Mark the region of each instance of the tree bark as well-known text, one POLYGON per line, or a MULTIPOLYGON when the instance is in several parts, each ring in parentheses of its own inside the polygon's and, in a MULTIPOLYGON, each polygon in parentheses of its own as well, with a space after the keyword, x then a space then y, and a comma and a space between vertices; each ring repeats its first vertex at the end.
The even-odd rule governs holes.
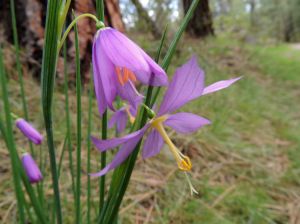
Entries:
MULTIPOLYGON (((201 0, 198 6, 195 11, 193 16, 187 27, 186 32, 192 36, 195 37, 206 37, 212 35, 214 35, 213 21, 209 5, 209 0, 201 0)), ((185 14, 186 14, 192 2, 192 0, 183 0, 183 6, 185 14)))
POLYGON ((139 0, 131 0, 131 2, 135 5, 138 15, 139 19, 142 19, 146 24, 147 29, 151 29, 150 30, 154 38, 158 39, 160 38, 162 34, 161 32, 154 21, 150 18, 147 12, 143 7, 139 0))

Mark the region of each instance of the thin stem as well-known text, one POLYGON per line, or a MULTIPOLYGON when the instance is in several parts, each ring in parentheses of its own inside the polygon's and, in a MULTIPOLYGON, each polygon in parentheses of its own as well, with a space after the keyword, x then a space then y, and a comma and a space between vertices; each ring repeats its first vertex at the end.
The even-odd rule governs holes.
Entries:
POLYGON ((90 224, 91 222, 91 216, 90 212, 91 206, 91 182, 90 175, 89 175, 91 171, 91 138, 90 140, 92 125, 92 108, 93 90, 93 77, 91 74, 90 82, 89 95, 88 114, 88 121, 87 140, 87 151, 88 149, 87 156, 87 171, 88 175, 87 186, 87 223, 90 224))
MULTIPOLYGON (((16 22, 15 5, 14 0, 10 0, 10 6, 12 22, 13 35, 14 47, 15 45, 16 61, 18 77, 20 88, 22 105, 24 114, 24 118, 28 121, 29 120, 27 104, 26 100, 26 96, 24 88, 23 74, 21 65, 20 60, 20 51, 19 47, 18 38, 17 27, 16 22)), ((28 140, 31 154, 34 156, 33 144, 32 143, 30 140, 28 140)))
POLYGON ((64 66, 64 86, 65 104, 66 120, 66 124, 67 134, 66 132, 67 138, 68 152, 69 166, 71 177, 72 190, 74 198, 74 202, 75 200, 75 192, 74 173, 73 160, 72 153, 71 134, 71 127, 70 118, 69 105, 68 86, 68 79, 67 60, 67 44, 65 43, 63 48, 64 66))
POLYGON ((70 31, 77 22, 80 19, 86 17, 92 18, 98 25, 99 21, 96 16, 93 15, 88 13, 83 13, 85 14, 82 14, 75 18, 67 28, 63 35, 63 36, 59 42, 58 48, 58 52, 60 52, 61 47, 62 47, 65 40, 70 31))
POLYGON ((96 8, 97 16, 100 20, 100 21, 104 22, 104 0, 96 0, 96 8))
MULTIPOLYGON (((99 205, 99 215, 102 209, 104 204, 105 188, 105 175, 104 175, 100 177, 100 191, 99 198, 100 196, 99 205)), ((107 139, 107 110, 106 110, 103 115, 102 118, 102 139, 107 139)), ((106 165, 106 152, 102 152, 101 155, 101 171, 106 165)))
POLYGON ((4 68, 3 62, 2 51, 0 47, 0 82, 2 86, 2 95, 5 114, 6 126, 6 131, 4 135, 5 135, 11 161, 12 168, 13 174, 13 179, 16 197, 17 199, 17 204, 20 222, 25 224, 25 219, 23 199, 24 197, 20 182, 20 176, 18 170, 18 155, 16 150, 16 146, 14 141, 13 134, 11 118, 9 101, 7 87, 7 83, 4 68))
POLYGON ((79 46, 77 25, 76 23, 74 27, 75 35, 75 39, 76 59, 76 89, 77 109, 77 147, 76 151, 77 165, 77 170, 76 195, 76 222, 77 224, 81 223, 81 202, 80 198, 81 194, 81 84, 80 65, 79 46))
POLYGON ((56 152, 54 142, 53 132, 52 115, 52 108, 55 76, 58 53, 57 49, 57 45, 59 38, 58 27, 59 9, 60 5, 60 1, 48 1, 47 8, 46 22, 45 35, 45 40, 43 52, 42 69, 41 73, 42 81, 42 104, 44 120, 46 130, 51 172, 52 178, 52 186, 54 193, 54 200, 56 212, 57 224, 62 224, 62 214, 60 198, 59 184, 57 172, 56 157, 56 152))

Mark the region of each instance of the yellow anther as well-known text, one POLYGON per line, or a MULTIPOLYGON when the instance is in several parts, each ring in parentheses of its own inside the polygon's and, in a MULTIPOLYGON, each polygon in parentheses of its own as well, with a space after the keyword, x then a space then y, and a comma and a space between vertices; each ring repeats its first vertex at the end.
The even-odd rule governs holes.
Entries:
POLYGON ((183 171, 190 171, 192 167, 192 164, 189 158, 181 153, 180 151, 173 143, 170 139, 165 130, 163 126, 163 122, 167 119, 167 116, 163 116, 156 118, 152 121, 151 125, 153 129, 154 127, 160 134, 164 140, 167 145, 169 146, 170 150, 174 156, 175 158, 179 169, 183 171))

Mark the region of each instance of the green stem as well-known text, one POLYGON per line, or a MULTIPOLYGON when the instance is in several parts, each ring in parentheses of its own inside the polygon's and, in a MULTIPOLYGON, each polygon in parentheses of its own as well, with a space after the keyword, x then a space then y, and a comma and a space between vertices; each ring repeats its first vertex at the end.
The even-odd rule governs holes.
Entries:
POLYGON ((57 44, 59 40, 58 25, 60 1, 48 1, 46 18, 45 39, 44 47, 43 52, 42 69, 41 73, 42 81, 42 104, 44 120, 46 131, 48 147, 50 161, 50 165, 52 178, 52 186, 54 193, 54 200, 56 212, 57 224, 62 224, 62 217, 59 186, 58 180, 55 150, 54 140, 53 135, 52 112, 52 108, 54 87, 54 83, 56 71, 56 67, 58 54, 58 48, 57 44))
MULTIPOLYGON (((105 175, 104 175, 100 177, 100 183, 99 206, 99 214, 100 214, 104 204, 105 190, 105 175)), ((103 115, 102 118, 102 139, 107 139, 107 110, 106 110, 103 115)), ((102 152, 101 155, 101 171, 106 165, 106 152, 102 152)))
POLYGON ((9 100, 7 88, 7 84, 5 72, 3 63, 2 50, 0 47, 0 82, 2 86, 2 95, 5 114, 6 126, 6 130, 5 134, 3 134, 6 138, 6 140, 9 151, 11 162, 13 174, 13 179, 16 197, 19 216, 20 221, 22 224, 25 223, 24 205, 22 202, 24 197, 20 182, 20 177, 18 169, 18 155, 16 149, 16 147, 13 136, 13 132, 11 118, 9 100))
POLYGON ((78 32, 77 25, 76 23, 74 27, 75 35, 75 39, 76 59, 76 89, 77 109, 77 147, 76 151, 77 165, 77 169, 76 196, 76 222, 77 224, 81 223, 81 202, 80 198, 81 194, 81 85, 80 64, 79 46, 78 37, 78 32))
POLYGON ((60 52, 61 47, 62 47, 65 40, 70 31, 77 22, 80 19, 86 17, 92 18, 98 25, 99 23, 99 21, 96 16, 93 15, 88 13, 84 13, 86 14, 82 14, 75 18, 67 28, 63 35, 63 36, 59 42, 58 48, 58 52, 60 52))
POLYGON ((96 8, 97 16, 100 20, 100 21, 104 22, 104 0, 96 0, 96 8))
POLYGON ((71 177, 71 183, 74 200, 75 202, 75 190, 74 173, 73 160, 72 153, 71 134, 71 124, 70 119, 69 104, 68 85, 68 81, 67 58, 67 44, 65 43, 63 48, 64 64, 64 86, 65 104, 66 120, 66 124, 67 134, 66 132, 67 138, 68 152, 69 166, 71 177))
MULTIPOLYGON (((14 47, 15 45, 16 61, 18 77, 20 88, 22 104, 24 115, 24 117, 28 122, 29 118, 27 104, 25 92, 24 87, 23 74, 21 65, 20 60, 20 51, 19 47, 18 38, 17 27, 16 22, 15 5, 14 0, 10 0, 10 6, 12 22, 13 35, 14 47)), ((28 140, 31 154, 34 156, 33 144, 32 143, 30 140, 28 140)))
POLYGON ((87 140, 87 151, 88 149, 87 156, 87 171, 88 175, 87 186, 87 223, 90 224, 91 222, 91 216, 90 212, 91 206, 91 182, 90 175, 89 175, 91 172, 91 139, 90 140, 92 125, 92 108, 93 90, 93 77, 91 74, 90 82, 89 95, 88 114, 88 121, 87 140))
MULTIPOLYGON (((105 175, 104 175, 100 177, 99 188, 99 217, 104 206, 105 190, 105 175)), ((104 27, 104 1, 102 0, 96 0, 96 10, 97 16, 104 27)), ((102 116, 102 139, 107 139, 107 109, 102 116)), ((103 169, 106 165, 106 152, 102 152, 101 155, 101 169, 103 169)))

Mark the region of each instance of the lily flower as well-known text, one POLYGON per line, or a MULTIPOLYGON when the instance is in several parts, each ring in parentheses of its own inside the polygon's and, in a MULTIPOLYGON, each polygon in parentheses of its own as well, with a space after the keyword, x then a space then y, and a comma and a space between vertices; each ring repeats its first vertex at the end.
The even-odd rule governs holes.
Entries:
POLYGON ((32 142, 37 145, 39 145, 41 144, 43 140, 43 136, 30 124, 25 120, 21 118, 18 118, 15 123, 17 128, 32 142))
POLYGON ((32 157, 29 153, 24 153, 21 159, 23 167, 28 178, 31 184, 32 183, 36 183, 43 179, 41 172, 36 163, 32 157))
POLYGON ((192 168, 192 164, 190 158, 182 153, 173 143, 169 137, 164 127, 167 126, 179 133, 185 134, 194 132, 206 125, 210 124, 210 121, 205 118, 199 116, 191 113, 181 112, 173 114, 173 112, 181 107, 190 101, 195 99, 203 95, 209 94, 228 87, 241 78, 237 78, 220 81, 206 87, 204 87, 204 72, 198 65, 196 57, 192 57, 188 62, 181 67, 177 69, 171 82, 165 94, 162 102, 156 116, 147 123, 142 129, 119 138, 114 138, 107 140, 102 140, 92 137, 92 140, 95 145, 101 152, 109 150, 121 145, 120 149, 112 161, 103 169, 99 173, 90 174, 93 176, 102 176, 122 163, 133 151, 138 143, 148 130, 149 133, 145 141, 142 153, 142 157, 145 159, 154 156, 160 152, 164 143, 168 145, 177 163, 178 168, 183 171, 190 171, 192 168))
POLYGON ((98 30, 94 38, 92 56, 92 60, 94 75, 94 83, 99 112, 101 116, 108 107, 112 110, 114 110, 113 101, 118 94, 122 99, 126 100, 134 107, 136 106, 132 99, 139 99, 140 96, 135 89, 134 83, 139 80, 142 84, 156 86, 166 86, 168 83, 168 79, 164 70, 145 53, 142 49, 120 32, 112 28, 109 27, 98 30), (124 92, 130 92, 130 94, 124 94, 124 92))

